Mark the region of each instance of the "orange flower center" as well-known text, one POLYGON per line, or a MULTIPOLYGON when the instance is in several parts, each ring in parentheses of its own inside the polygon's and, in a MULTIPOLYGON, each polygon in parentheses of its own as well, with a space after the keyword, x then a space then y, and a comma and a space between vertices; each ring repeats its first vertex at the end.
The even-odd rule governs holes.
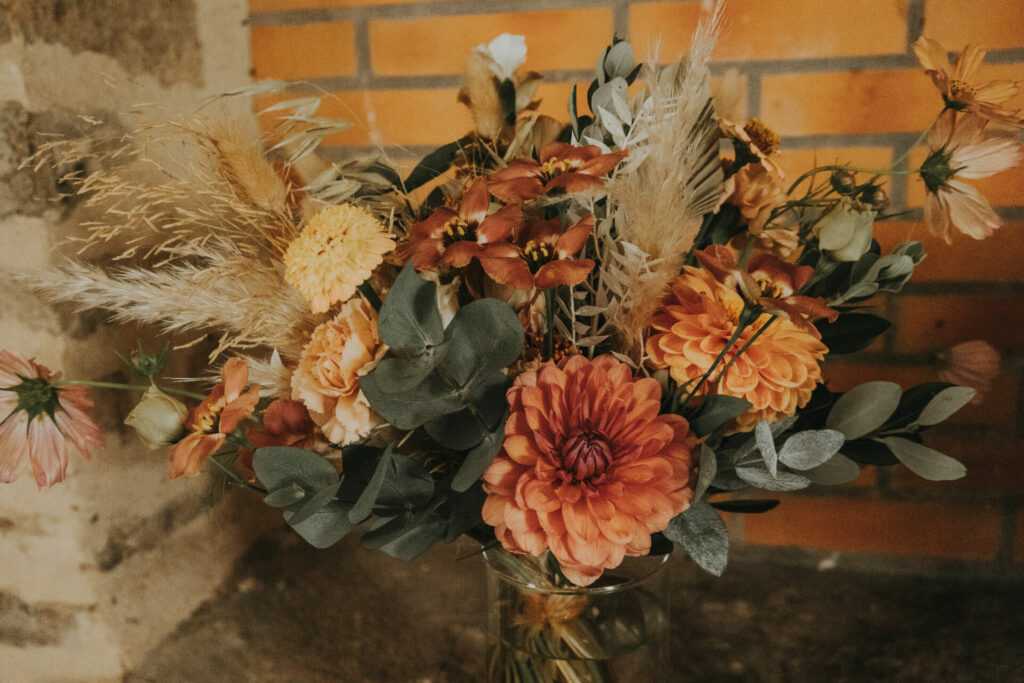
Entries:
POLYGON ((574 482, 595 484, 601 482, 605 473, 613 461, 610 447, 602 435, 577 429, 568 439, 562 447, 562 476, 567 482, 570 478, 574 482))
POLYGON ((561 160, 556 158, 552 158, 542 164, 540 168, 540 174, 544 182, 548 182, 555 177, 561 174, 574 170, 578 163, 570 160, 561 160))
POLYGON ((530 268, 531 273, 536 273, 540 267, 552 260, 554 253, 550 245, 545 242, 537 242, 530 239, 527 243, 524 249, 524 253, 528 267, 530 268))
POLYGON ((780 138, 778 134, 760 119, 756 118, 751 118, 744 127, 744 130, 750 138, 752 143, 765 155, 770 155, 777 150, 780 144, 780 138))
POLYGON ((964 110, 975 100, 976 92, 974 88, 964 81, 955 79, 950 82, 948 89, 947 102, 951 108, 958 110, 964 110))
POLYGON ((443 238, 446 244, 462 241, 476 241, 475 225, 471 225, 464 221, 458 217, 450 219, 444 226, 443 231, 443 238))
POLYGON ((214 432, 218 419, 219 414, 225 406, 224 401, 218 401, 207 406, 203 409, 197 411, 192 428, 192 432, 198 434, 210 434, 214 432))

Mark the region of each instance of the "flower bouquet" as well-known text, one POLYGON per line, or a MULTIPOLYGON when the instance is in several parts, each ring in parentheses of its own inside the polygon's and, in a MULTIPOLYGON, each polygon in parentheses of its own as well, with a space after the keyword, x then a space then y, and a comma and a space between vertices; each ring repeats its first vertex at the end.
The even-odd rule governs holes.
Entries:
MULTIPOLYGON (((871 303, 875 293, 900 291, 924 256, 921 243, 906 242, 882 254, 872 226, 890 217, 884 177, 900 170, 821 165, 788 182, 773 157, 780 140, 765 121, 732 122, 715 113, 729 90, 711 94, 709 64, 719 13, 697 30, 685 59, 666 66, 636 64, 631 44, 615 39, 598 58, 595 78, 585 93, 571 92, 568 123, 536 114, 539 74, 523 72, 525 41, 508 33, 470 52, 461 103, 473 113, 474 130, 427 155, 404 177, 377 155, 327 163, 316 153, 323 138, 347 124, 317 117, 319 97, 289 97, 268 82, 226 96, 276 93, 263 112, 263 140, 214 114, 141 129, 121 139, 52 142, 35 157, 85 170, 66 179, 99 218, 87 223, 82 256, 34 279, 52 300, 110 312, 116 321, 156 326, 209 350, 208 392, 161 377, 168 349, 127 358, 137 385, 63 379, 13 349, 0 352, 0 481, 13 481, 29 466, 40 488, 62 481, 68 464, 67 439, 87 458, 103 436, 90 417, 90 385, 144 392, 126 421, 152 448, 169 448, 170 478, 206 473, 260 493, 308 543, 326 548, 358 528, 363 545, 409 561, 440 542, 466 535, 481 543, 496 574, 497 634, 489 668, 494 681, 656 680, 665 652, 642 650, 668 631, 664 602, 648 579, 675 543, 714 575, 725 569, 729 538, 720 513, 765 513, 779 501, 734 494, 745 489, 783 492, 853 481, 864 467, 904 466, 930 480, 963 477, 962 464, 923 445, 921 433, 971 401, 975 390, 940 381, 905 389, 891 382, 868 382, 840 395, 821 382, 827 357, 864 349, 890 326, 871 303), (636 651, 642 668, 616 671, 636 651), (633 591, 625 599, 603 601, 620 586, 633 591), (626 565, 637 556, 648 560, 640 575, 626 565)), ((975 83, 974 72, 985 53, 970 46, 951 65, 943 48, 923 37, 914 50, 938 89, 935 121, 911 148, 926 144, 927 157, 913 172, 926 186, 925 222, 938 235, 985 238, 1000 226, 995 212, 965 180, 983 177, 1020 163, 1020 146, 1006 134, 1022 127, 1021 116, 1000 106, 1017 91, 1013 82, 975 83)))

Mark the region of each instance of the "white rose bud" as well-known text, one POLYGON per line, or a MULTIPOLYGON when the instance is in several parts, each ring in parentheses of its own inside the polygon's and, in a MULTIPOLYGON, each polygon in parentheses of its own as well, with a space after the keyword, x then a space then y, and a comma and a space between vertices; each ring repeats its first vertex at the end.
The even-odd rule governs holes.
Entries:
POLYGON ((169 396, 154 385, 150 385, 140 401, 123 422, 135 430, 149 449, 157 449, 175 442, 182 433, 189 410, 183 403, 169 396))
POLYGON ((848 197, 843 197, 833 210, 820 219, 814 227, 813 232, 819 239, 820 248, 836 261, 855 262, 869 250, 873 234, 873 225, 876 211, 857 205, 848 197))

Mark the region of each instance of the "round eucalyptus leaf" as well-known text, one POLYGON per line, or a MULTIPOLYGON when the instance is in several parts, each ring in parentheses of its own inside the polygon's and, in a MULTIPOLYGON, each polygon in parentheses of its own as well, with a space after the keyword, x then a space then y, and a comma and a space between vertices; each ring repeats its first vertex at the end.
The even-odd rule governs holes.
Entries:
POLYGON ((785 465, 798 470, 808 470, 823 464, 839 451, 845 441, 842 432, 827 429, 825 430, 808 430, 794 434, 783 445, 779 453, 779 458, 785 465))
POLYGON ((977 393, 975 389, 962 386, 951 386, 937 393, 928 403, 914 421, 917 425, 926 426, 934 425, 944 421, 972 400, 977 393))
POLYGON ((836 402, 826 420, 826 427, 841 432, 847 440, 853 440, 866 435, 881 427, 896 410, 902 396, 902 388, 893 382, 875 381, 859 385, 841 396, 836 402))
POLYGON ((839 485, 855 480, 860 474, 860 467, 856 462, 845 456, 837 453, 824 463, 801 473, 815 484, 824 485, 839 485))
POLYGON ((952 458, 919 443, 898 437, 888 437, 878 440, 886 445, 901 462, 917 475, 925 479, 933 481, 945 481, 958 479, 964 477, 966 473, 966 467, 958 461, 952 458))

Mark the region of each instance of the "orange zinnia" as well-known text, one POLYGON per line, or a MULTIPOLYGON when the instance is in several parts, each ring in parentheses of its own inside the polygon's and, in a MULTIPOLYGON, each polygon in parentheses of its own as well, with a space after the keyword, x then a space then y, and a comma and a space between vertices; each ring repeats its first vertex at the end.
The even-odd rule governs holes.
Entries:
POLYGON ((170 475, 172 479, 180 476, 197 474, 202 464, 221 447, 229 434, 235 430, 242 421, 252 414, 259 399, 259 386, 255 385, 244 391, 248 382, 248 365, 240 357, 227 360, 222 370, 222 379, 199 405, 191 411, 185 425, 190 434, 175 445, 170 453, 171 469, 170 475))
POLYGON ((541 195, 556 190, 571 194, 602 185, 601 177, 611 171, 629 152, 625 151, 602 154, 600 148, 594 145, 578 147, 562 142, 552 142, 542 147, 538 153, 539 161, 527 158, 513 159, 507 167, 491 175, 489 181, 489 191, 503 201, 511 203, 531 200, 541 195))
MULTIPOLYGON (((697 395, 702 396, 713 392, 717 384, 717 393, 739 397, 751 402, 753 407, 736 419, 732 431, 750 431, 761 420, 774 421, 793 414, 807 403, 815 387, 821 380, 820 364, 828 350, 813 327, 805 329, 784 318, 777 319, 765 328, 769 316, 763 313, 753 324, 746 327, 719 366, 717 374, 709 378, 697 395), (759 330, 759 335, 722 377, 721 370, 759 330)), ((683 274, 673 279, 661 307, 652 321, 653 333, 647 343, 647 351, 654 367, 668 368, 673 379, 681 385, 701 377, 710 367, 736 330, 744 302, 738 293, 721 284, 708 272, 687 266, 683 274)))
POLYGON ((504 206, 488 216, 490 202, 486 181, 478 178, 464 191, 459 212, 447 207, 439 207, 426 219, 410 227, 409 240, 399 246, 399 256, 404 260, 412 258, 416 270, 428 270, 440 264, 461 268, 468 266, 474 257, 480 256, 488 245, 504 241, 520 222, 520 211, 519 206, 504 206))
POLYGON ((543 289, 564 285, 575 285, 584 281, 595 265, 592 259, 574 260, 570 258, 581 249, 592 232, 594 224, 594 216, 590 214, 562 233, 560 218, 545 221, 535 220, 527 224, 517 235, 518 246, 508 243, 494 246, 480 257, 481 264, 487 274, 499 284, 510 285, 520 290, 543 289))
POLYGON ((539 371, 522 373, 508 393, 510 408, 502 449, 482 477, 487 497, 482 510, 483 520, 493 526, 505 550, 537 556, 550 549, 567 578, 578 585, 590 585, 607 568, 617 567, 625 556, 646 555, 650 549, 650 534, 664 530, 672 518, 690 506, 695 476, 691 453, 696 441, 683 417, 660 414, 661 389, 656 380, 632 378, 630 367, 605 354, 591 361, 581 356, 571 356, 560 363, 548 362, 539 371))

